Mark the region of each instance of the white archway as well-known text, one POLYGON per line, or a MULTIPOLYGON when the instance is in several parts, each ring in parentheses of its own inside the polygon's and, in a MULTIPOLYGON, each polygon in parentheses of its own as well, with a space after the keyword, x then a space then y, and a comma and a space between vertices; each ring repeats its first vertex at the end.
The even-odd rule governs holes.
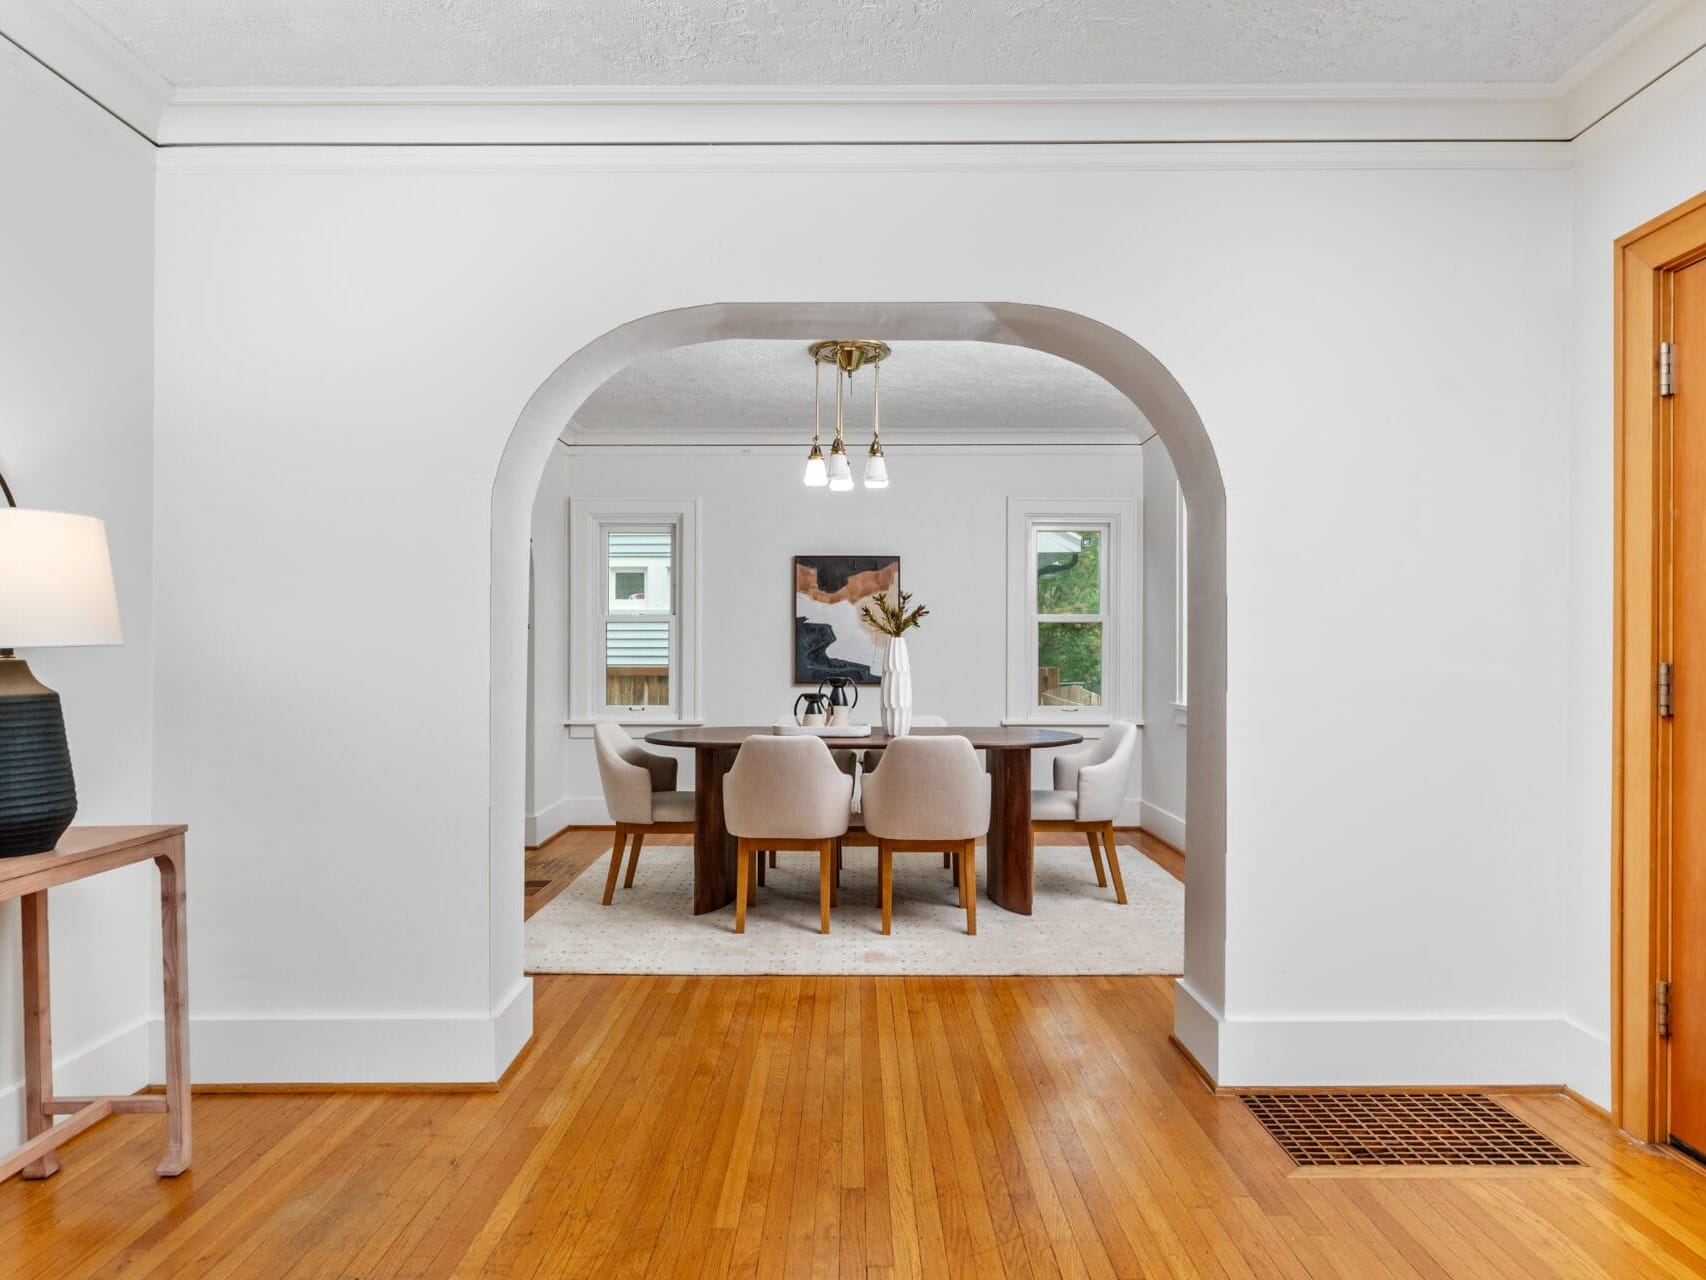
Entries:
POLYGON ((890 340, 991 342, 1033 348, 1071 361, 1101 376, 1135 404, 1159 434, 1177 470, 1188 507, 1189 621, 1187 788, 1186 997, 1176 1002, 1175 1034, 1214 1071, 1212 1012, 1223 1007, 1225 967, 1226 711, 1225 490, 1212 443, 1192 403, 1168 370, 1138 342, 1078 313, 1022 303, 736 303, 699 306, 650 315, 612 330, 566 359, 530 398, 511 433, 495 479, 492 499, 489 872, 492 995, 495 1009, 513 993, 522 971, 525 727, 530 513, 550 451, 566 424, 599 386, 630 363, 676 347, 727 339, 789 339, 833 333, 878 334, 890 340))

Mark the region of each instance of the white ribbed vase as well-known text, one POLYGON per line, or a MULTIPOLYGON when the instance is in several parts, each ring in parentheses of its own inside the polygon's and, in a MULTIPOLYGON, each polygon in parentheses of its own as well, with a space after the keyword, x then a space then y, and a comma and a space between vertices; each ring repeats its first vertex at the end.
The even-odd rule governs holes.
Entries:
POLYGON ((885 732, 891 735, 904 735, 910 732, 913 702, 910 660, 905 639, 898 636, 888 638, 881 684, 882 725, 885 732))

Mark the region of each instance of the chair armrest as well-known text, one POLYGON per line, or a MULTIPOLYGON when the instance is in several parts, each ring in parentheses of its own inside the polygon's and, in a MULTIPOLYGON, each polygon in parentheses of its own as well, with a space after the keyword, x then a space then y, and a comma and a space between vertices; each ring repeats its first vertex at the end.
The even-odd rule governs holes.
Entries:
POLYGON ((1132 763, 1129 758, 1116 757, 1101 763, 1085 766, 1076 770, 1076 784, 1078 820, 1082 822, 1110 822, 1117 819, 1124 801, 1132 763))
POLYGON ((650 776, 650 790, 654 792, 672 791, 677 789, 677 782, 679 762, 676 758, 646 753, 643 764, 650 776))
POLYGON ((1053 763, 1054 790, 1077 791, 1080 770, 1092 763, 1099 748, 1095 742, 1088 742, 1076 748, 1056 754, 1053 763))
MULTIPOLYGON (((645 825, 652 821, 652 799, 655 775, 650 768, 612 756, 599 758, 599 769, 606 802, 613 822, 645 825)), ((674 764, 674 762, 660 759, 660 763, 674 764)))

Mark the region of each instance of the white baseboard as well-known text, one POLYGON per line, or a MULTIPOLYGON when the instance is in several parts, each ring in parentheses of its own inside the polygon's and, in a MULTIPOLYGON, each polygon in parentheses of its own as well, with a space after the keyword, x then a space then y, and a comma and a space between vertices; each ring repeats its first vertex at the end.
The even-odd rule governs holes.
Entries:
POLYGON ((560 814, 564 826, 610 826, 612 812, 605 808, 603 795, 571 795, 551 808, 552 814, 560 814))
MULTIPOLYGON (((149 1083, 149 1022, 142 1020, 89 1046, 54 1059, 54 1091, 61 1095, 74 1096, 131 1094, 149 1083)), ((0 1088, 0 1150, 9 1150, 24 1141, 22 1080, 0 1088)))
POLYGON ((1145 800, 1140 802, 1137 825, 1181 851, 1186 850, 1186 828, 1185 819, 1145 800))
MULTIPOLYGON (((539 847, 570 825, 578 825, 572 814, 576 805, 575 798, 565 797, 526 817, 524 834, 527 847, 539 847)), ((601 799, 598 806, 601 814, 606 813, 601 799)))
POLYGON ((1486 1086, 1569 1086, 1601 1106, 1609 1096, 1609 1050, 1605 1042, 1564 1019, 1555 1017, 1426 1019, 1228 1019, 1182 979, 1175 984, 1174 1035, 1218 1085, 1225 1087, 1486 1086))
MULTIPOLYGON (((492 1015, 429 1017, 235 1018, 191 1017, 191 1075, 195 1084, 392 1083, 458 1084, 495 1082, 525 1045, 532 1034, 532 982, 524 977, 492 1015)), ((161 1021, 153 1020, 148 1027, 148 1079, 157 1084, 163 1080, 163 1038, 161 1021)))
POLYGON ((1219 1062, 1219 1035, 1222 1019, 1219 1011, 1183 977, 1174 982, 1174 1037, 1194 1059, 1211 1080, 1219 1082, 1221 1077, 1219 1062))
POLYGON ((494 1079, 499 1078, 531 1040, 533 1032, 533 983, 531 977, 523 975, 499 1006, 494 1016, 494 1079))
POLYGON ((1611 1105, 1611 1045, 1608 1037, 1593 1031, 1570 1019, 1563 1019, 1563 1029, 1565 1069, 1563 1079, 1567 1086, 1594 1104, 1609 1110, 1611 1105))

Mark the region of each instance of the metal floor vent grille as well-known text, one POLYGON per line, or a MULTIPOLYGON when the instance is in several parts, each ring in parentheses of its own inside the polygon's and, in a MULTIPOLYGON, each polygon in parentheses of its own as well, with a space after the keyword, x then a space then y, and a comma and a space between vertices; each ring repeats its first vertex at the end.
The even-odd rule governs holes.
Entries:
POLYGON ((1582 1162, 1484 1094, 1466 1093, 1321 1093, 1258 1093, 1241 1095, 1245 1105, 1295 1163, 1303 1167, 1574 1167, 1582 1162))

